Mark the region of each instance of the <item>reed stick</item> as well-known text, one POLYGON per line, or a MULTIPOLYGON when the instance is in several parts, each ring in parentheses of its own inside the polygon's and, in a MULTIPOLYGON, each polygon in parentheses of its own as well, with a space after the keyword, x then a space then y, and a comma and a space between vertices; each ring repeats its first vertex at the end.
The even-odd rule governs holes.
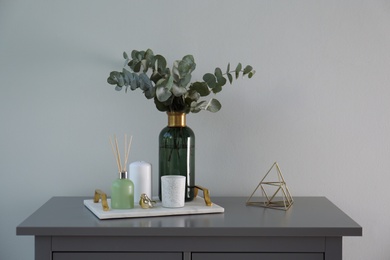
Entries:
MULTIPOLYGON (((130 138, 127 149, 127 154, 125 150, 125 170, 126 172, 127 162, 128 164, 128 159, 131 147, 132 141, 132 136, 130 136, 130 138)), ((125 148, 126 150, 126 147, 125 148)))
POLYGON ((115 135, 115 141, 117 156, 119 164, 119 168, 122 169, 123 169, 121 163, 121 156, 119 150, 117 138, 115 135))
POLYGON ((121 155, 119 151, 118 139, 117 138, 115 134, 114 137, 114 142, 111 137, 109 139, 111 146, 112 151, 116 160, 118 171, 121 172, 126 171, 127 169, 128 158, 130 153, 132 141, 132 136, 130 136, 130 139, 128 143, 127 139, 127 135, 125 133, 124 148, 124 164, 122 168, 122 166, 121 155))
POLYGON ((118 169, 118 172, 121 172, 120 164, 119 163, 117 153, 116 155, 114 145, 111 138, 111 137, 109 138, 112 150, 113 153, 116 160, 117 165, 118 169))

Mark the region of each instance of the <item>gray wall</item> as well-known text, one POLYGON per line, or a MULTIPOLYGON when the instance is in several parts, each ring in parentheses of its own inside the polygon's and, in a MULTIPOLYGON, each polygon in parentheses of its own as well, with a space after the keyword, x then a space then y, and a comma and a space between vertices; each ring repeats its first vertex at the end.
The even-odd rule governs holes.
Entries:
POLYGON ((390 259, 389 207, 390 87, 390 2, 381 0, 266 1, 242 0, 99 1, 0 0, 0 260, 33 259, 33 238, 15 236, 15 227, 38 207, 53 196, 92 195, 96 187, 107 191, 116 176, 116 165, 109 146, 108 135, 130 133, 134 136, 130 160, 144 160, 153 163, 154 191, 156 195, 157 157, 157 139, 159 132, 166 124, 166 115, 157 111, 152 101, 146 100, 140 92, 117 92, 105 82, 109 72, 122 67, 122 52, 149 48, 166 56, 171 63, 189 53, 194 55, 197 65, 194 78, 201 79, 203 74, 230 62, 235 65, 238 61, 255 66, 257 73, 252 80, 240 80, 217 95, 224 108, 216 114, 205 112, 188 116, 188 123, 196 133, 196 176, 198 184, 208 187, 213 195, 234 195, 249 196, 273 162, 278 161, 293 196, 326 196, 364 227, 364 237, 344 238, 344 259, 390 259))

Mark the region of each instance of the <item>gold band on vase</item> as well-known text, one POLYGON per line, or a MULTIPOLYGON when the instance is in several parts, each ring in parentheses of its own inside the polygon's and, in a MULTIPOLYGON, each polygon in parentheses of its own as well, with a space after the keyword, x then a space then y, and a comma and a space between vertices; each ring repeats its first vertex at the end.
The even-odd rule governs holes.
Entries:
POLYGON ((182 112, 167 112, 168 116, 168 127, 185 127, 186 125, 186 113, 182 112))

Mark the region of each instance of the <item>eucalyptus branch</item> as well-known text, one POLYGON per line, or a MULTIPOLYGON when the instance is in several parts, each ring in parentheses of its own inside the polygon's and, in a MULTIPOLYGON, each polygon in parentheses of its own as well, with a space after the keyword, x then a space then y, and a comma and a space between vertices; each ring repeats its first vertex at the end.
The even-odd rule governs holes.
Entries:
POLYGON ((196 64, 192 55, 186 55, 180 60, 175 61, 172 69, 168 69, 166 59, 161 55, 154 55, 153 51, 149 49, 145 51, 132 50, 130 58, 126 52, 122 53, 126 63, 121 71, 112 71, 107 80, 108 84, 115 85, 116 90, 120 91, 124 86, 126 93, 129 87, 132 91, 140 87, 146 98, 153 99, 157 109, 161 111, 180 111, 188 113, 191 112, 196 113, 202 110, 216 112, 221 109, 221 105, 219 101, 212 97, 208 102, 199 99, 208 95, 212 92, 215 94, 221 91, 223 86, 228 82, 232 85, 234 78, 238 79, 240 75, 252 78, 256 71, 249 65, 243 68, 241 63, 238 64, 235 70, 230 70, 230 62, 224 74, 220 68, 216 68, 214 73, 205 73, 201 81, 191 82, 192 77, 191 73, 195 70, 196 64), (151 72, 149 77, 146 73, 151 72), (125 68, 127 63, 129 69, 125 68))

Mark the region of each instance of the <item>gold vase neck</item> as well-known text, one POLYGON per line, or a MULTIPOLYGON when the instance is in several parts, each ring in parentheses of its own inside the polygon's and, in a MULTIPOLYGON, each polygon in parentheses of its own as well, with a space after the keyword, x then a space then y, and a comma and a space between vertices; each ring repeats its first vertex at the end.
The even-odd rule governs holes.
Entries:
POLYGON ((168 127, 185 127, 186 125, 186 113, 182 112, 167 112, 168 116, 168 127))

